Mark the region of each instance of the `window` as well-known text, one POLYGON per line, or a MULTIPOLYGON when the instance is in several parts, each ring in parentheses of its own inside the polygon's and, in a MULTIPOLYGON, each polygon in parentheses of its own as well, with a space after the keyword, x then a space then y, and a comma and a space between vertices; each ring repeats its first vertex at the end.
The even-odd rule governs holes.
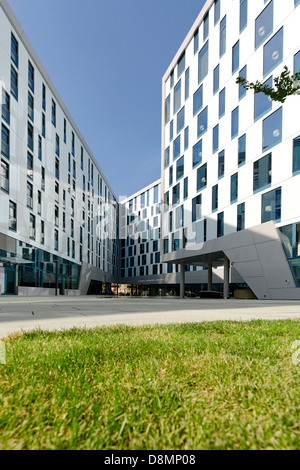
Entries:
POLYGON ((31 179, 33 179, 33 155, 29 152, 27 152, 27 176, 31 179))
POLYGON ((155 204, 159 202, 159 187, 160 186, 156 185, 153 190, 153 203, 155 204))
POLYGON ((232 72, 233 74, 238 70, 239 66, 239 41, 237 41, 237 43, 233 46, 232 51, 232 72))
POLYGON ((170 87, 173 88, 174 84, 174 71, 173 69, 170 75, 170 87))
POLYGON ((45 115, 46 114, 42 113, 42 135, 45 139, 46 131, 46 122, 45 115))
POLYGON ((221 119, 225 114, 225 87, 219 94, 219 119, 221 119))
POLYGON ((84 163, 83 162, 84 159, 83 154, 83 147, 81 147, 81 170, 83 170, 84 163))
POLYGON ((9 193, 9 165, 3 160, 1 160, 1 165, 0 182, 0 186, 2 190, 8 193, 9 193))
POLYGON ((59 235, 58 230, 55 229, 54 232, 54 250, 57 251, 59 250, 59 235))
POLYGON ((219 89, 220 77, 220 69, 219 65, 214 69, 213 76, 213 93, 215 94, 217 93, 219 89))
POLYGON ((218 158, 218 178, 220 179, 224 176, 225 170, 225 152, 223 151, 219 153, 218 158))
POLYGON ((169 251, 169 238, 165 238, 164 241, 164 254, 167 254, 169 251))
POLYGON ((243 203, 237 206, 237 231, 241 231, 245 229, 245 203, 243 203))
POLYGON ((200 164, 202 161, 202 140, 200 140, 193 148, 193 168, 200 164))
POLYGON ((167 124, 170 120, 170 94, 165 100, 165 124, 167 124))
POLYGON ((248 9, 248 1, 246 0, 240 0, 240 33, 245 29, 247 25, 248 9))
POLYGON ((42 160, 42 139, 40 135, 38 137, 38 157, 41 162, 42 160))
POLYGON ((184 107, 178 112, 177 117, 177 133, 178 133, 184 128, 185 122, 185 109, 184 107))
POLYGON ((217 219, 217 237, 219 238, 224 236, 224 212, 220 213, 219 212, 217 219))
POLYGON ((34 144, 33 131, 33 127, 28 121, 28 142, 27 144, 29 149, 33 152, 34 150, 34 144))
POLYGON ((55 150, 56 148, 55 152, 58 157, 60 156, 60 146, 59 137, 56 133, 56 145, 55 150))
POLYGON ((168 147, 165 151, 165 168, 167 168, 169 166, 170 162, 170 147, 168 147))
POLYGON ((57 226, 59 226, 59 210, 58 206, 55 206, 54 215, 55 226, 59 227, 57 226))
POLYGON ((260 191, 266 188, 271 184, 272 174, 272 154, 269 154, 255 162, 254 161, 253 174, 253 191, 256 192, 260 191))
POLYGON ((264 51, 263 70, 264 76, 268 75, 271 71, 281 63, 283 59, 283 29, 282 27, 264 47, 264 51))
POLYGON ((55 128, 56 126, 56 102, 55 104, 54 100, 52 100, 52 123, 54 126, 55 128))
POLYGON ((184 71, 185 69, 185 53, 183 53, 179 59, 178 64, 178 79, 184 71))
POLYGON ((178 204, 180 201, 180 183, 177 184, 177 185, 173 187, 172 198, 172 202, 173 206, 178 204))
POLYGON ((245 134, 239 138, 238 145, 238 166, 242 166, 245 163, 246 159, 246 134, 245 134))
POLYGON ((58 158, 55 158, 55 176, 58 180, 60 175, 59 168, 59 162, 58 158))
POLYGON ((189 68, 188 68, 185 73, 185 99, 186 101, 189 97, 189 68))
POLYGON ((179 135, 175 141, 174 140, 173 147, 173 158, 174 162, 180 155, 181 145, 181 139, 179 135))
POLYGON ((73 156, 75 156, 75 136, 74 132, 72 132, 72 136, 71 151, 73 156))
POLYGON ((33 97, 30 92, 29 94, 28 92, 28 115, 29 119, 34 120, 34 112, 33 97))
POLYGON ((189 127, 187 127, 184 132, 184 150, 186 150, 189 146, 189 127))
POLYGON ((214 185, 212 189, 212 211, 215 212, 218 208, 218 185, 214 185))
POLYGON ((258 48, 273 31, 273 0, 268 4, 268 5, 258 17, 256 20, 255 29, 255 47, 258 48))
POLYGON ((266 118, 263 122, 263 152, 264 152, 282 141, 282 108, 279 108, 278 110, 266 118))
POLYGON ((198 58, 198 83, 201 83, 204 79, 208 73, 208 50, 209 46, 208 45, 208 40, 199 53, 198 58))
POLYGON ((29 238, 34 239, 35 239, 36 235, 36 219, 34 215, 32 214, 30 214, 29 225, 29 238))
POLYGON ((197 196, 192 200, 192 222, 194 222, 202 218, 202 198, 201 194, 197 196))
POLYGON ((170 141, 174 140, 173 139, 173 119, 170 123, 170 141))
POLYGON ((208 120, 208 107, 207 107, 198 115, 197 132, 198 138, 202 136, 207 130, 208 120))
POLYGON ((199 46, 199 34, 198 29, 194 35, 194 55, 198 52, 199 46))
POLYGON ((220 43, 219 45, 220 49, 219 54, 220 58, 225 54, 226 50, 226 15, 225 15, 220 24, 220 43))
POLYGON ((278 223, 281 219, 281 188, 279 188, 262 195, 262 215, 261 222, 264 223, 273 220, 278 223))
POLYGON ((193 98, 193 112, 194 116, 202 109, 203 103, 203 85, 201 85, 199 89, 194 93, 193 98))
POLYGON ((19 51, 18 42, 13 34, 11 32, 11 59, 15 66, 18 68, 19 57, 18 56, 19 51))
POLYGON ((38 190, 37 192, 38 196, 37 201, 37 212, 40 216, 41 214, 41 207, 42 201, 41 203, 42 197, 41 191, 38 190))
POLYGON ((31 91, 34 92, 34 68, 30 61, 28 63, 28 85, 31 91))
POLYGON ((219 125, 216 125, 213 129, 213 153, 217 152, 219 147, 219 125))
POLYGON ((65 145, 67 141, 67 123, 65 117, 64 119, 64 141, 65 145))
POLYGON ((214 3, 214 24, 216 25, 220 19, 220 1, 222 0, 215 0, 214 3))
POLYGON ((236 137, 238 135, 239 129, 239 106, 232 111, 231 130, 231 135, 232 139, 236 137))
POLYGON ((42 108, 45 112, 46 110, 46 88, 45 84, 42 84, 42 108))
POLYGON ((45 168, 43 167, 41 167, 41 188, 44 192, 45 190, 45 168))
MULTIPOLYGON (((240 83, 239 88, 239 100, 241 100, 246 94, 246 90, 240 83)), ((241 69, 239 73, 239 77, 246 79, 247 79, 247 66, 246 66, 241 69)))
POLYGON ((41 244, 44 244, 45 242, 45 228, 44 221, 41 221, 41 244))
POLYGON ((197 171, 197 191, 202 191, 207 185, 207 164, 202 165, 197 171))
POLYGON ((179 80, 179 81, 175 87, 174 90, 174 107, 173 105, 174 111, 174 115, 181 107, 181 80, 179 80))
POLYGON ((1 154, 7 158, 8 160, 10 156, 10 134, 8 129, 2 123, 1 134, 1 154))
POLYGON ((300 136, 293 140, 293 173, 295 174, 299 172, 300 172, 300 136))
POLYGON ((14 98, 18 101, 18 74, 12 66, 11 68, 11 93, 14 98))
POLYGON ((10 124, 10 97, 8 93, 3 89, 2 90, 2 118, 8 123, 6 124, 10 124))
POLYGON ((295 74, 300 71, 300 50, 294 57, 294 74, 295 74))
POLYGON ((184 208, 182 204, 181 206, 180 206, 176 208, 175 219, 175 229, 178 230, 179 228, 183 228, 184 224, 184 208))
POLYGON ((184 179, 184 199, 185 201, 188 197, 188 177, 184 179))
POLYGON ((33 187, 31 183, 27 182, 27 208, 28 206, 31 210, 33 207, 33 187))
POLYGON ((203 41, 204 41, 208 38, 209 32, 209 13, 207 13, 204 18, 203 23, 203 41))
MULTIPOLYGON (((262 93, 258 93, 254 94, 254 117, 255 121, 257 120, 272 109, 272 99, 268 96, 261 92, 262 93)), ((273 84, 273 78, 271 77, 262 85, 266 85, 272 88, 273 84)))
POLYGON ((180 233, 179 231, 172 234, 172 251, 176 251, 180 249, 180 233))
POLYGON ((184 176, 184 157, 182 157, 177 161, 176 170, 176 181, 177 181, 184 176))
POLYGON ((231 195, 230 199, 231 203, 232 204, 236 202, 238 198, 238 173, 235 173, 235 174, 231 176, 231 195))

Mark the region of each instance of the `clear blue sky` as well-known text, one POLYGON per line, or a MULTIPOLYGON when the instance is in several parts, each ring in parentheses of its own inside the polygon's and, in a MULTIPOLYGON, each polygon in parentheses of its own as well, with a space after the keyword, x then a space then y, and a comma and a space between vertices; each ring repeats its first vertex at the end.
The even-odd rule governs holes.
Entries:
POLYGON ((90 148, 114 191, 117 196, 129 196, 160 177, 161 105, 161 85, 162 77, 204 4, 203 0, 88 0, 8 0, 10 5, 90 148))

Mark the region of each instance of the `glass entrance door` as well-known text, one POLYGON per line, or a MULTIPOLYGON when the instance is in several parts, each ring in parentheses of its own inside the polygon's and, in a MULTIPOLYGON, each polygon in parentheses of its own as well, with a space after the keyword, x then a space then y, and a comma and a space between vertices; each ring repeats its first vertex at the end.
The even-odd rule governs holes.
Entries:
POLYGON ((15 279, 16 281, 15 274, 15 267, 6 267, 5 270, 5 294, 8 295, 15 295, 15 279))

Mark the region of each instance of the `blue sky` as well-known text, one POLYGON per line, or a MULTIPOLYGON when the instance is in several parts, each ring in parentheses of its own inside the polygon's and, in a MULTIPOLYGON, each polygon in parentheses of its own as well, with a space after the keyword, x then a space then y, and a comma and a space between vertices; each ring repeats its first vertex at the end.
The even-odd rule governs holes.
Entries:
POLYGON ((117 197, 129 196, 160 177, 161 109, 161 83, 162 77, 204 4, 203 0, 111 0, 7 0, 28 37, 115 193, 117 197))

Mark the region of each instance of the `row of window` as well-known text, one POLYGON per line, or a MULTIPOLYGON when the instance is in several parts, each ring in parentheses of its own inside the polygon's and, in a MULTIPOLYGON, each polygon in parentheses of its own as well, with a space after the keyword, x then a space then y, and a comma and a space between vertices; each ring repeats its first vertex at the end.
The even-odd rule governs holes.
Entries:
MULTIPOLYGON (((184 128, 184 120, 185 108, 180 109, 181 103, 181 79, 174 87, 174 111, 179 110, 177 116, 177 132, 179 133, 184 129, 184 136, 180 135, 175 139, 172 146, 173 154, 173 161, 179 158, 187 149, 189 145, 189 128, 184 128)), ((283 28, 281 28, 264 47, 264 70, 265 74, 269 73, 282 59, 283 49, 283 28)), ((256 21, 256 47, 259 47, 262 43, 273 31, 273 0, 271 1, 259 16, 256 21)), ((263 152, 265 152, 274 145, 281 141, 281 132, 280 127, 275 128, 270 133, 270 128, 273 122, 277 120, 279 125, 281 120, 279 113, 275 114, 263 123, 263 152)), ((272 102, 263 94, 255 95, 254 102, 254 119, 255 121, 261 117, 272 109, 272 102)), ((208 106, 197 116, 197 130, 198 138, 202 138, 208 127, 208 106)), ((193 99, 193 110, 195 115, 203 108, 203 86, 202 84, 194 94, 193 99)), ((231 114, 231 137, 234 138, 239 134, 239 107, 236 107, 231 114)), ((193 148, 193 168, 202 162, 202 139, 193 148)), ((219 151, 219 142, 220 122, 212 129, 212 153, 219 151)), ((232 67, 233 73, 239 68, 239 41, 233 46, 232 55, 232 67)), ((225 88, 219 92, 219 120, 225 113, 225 88)), ((206 71, 208 63, 208 42, 203 47, 199 54, 199 63, 205 57, 204 62, 206 71)), ((219 64, 214 70, 214 94, 219 90, 220 78, 219 76, 220 70, 219 64)), ((165 167, 169 166, 171 159, 171 147, 168 147, 165 152, 165 167)), ((300 52, 295 56, 294 65, 295 74, 300 68, 300 52)), ((170 120, 170 94, 166 100, 166 121, 170 120)), ((174 129, 173 121, 170 122, 170 140, 172 141, 174 136, 173 127, 174 129)), ((239 96, 240 100, 244 96, 246 92, 243 87, 239 87, 239 96)), ((246 78, 247 72, 247 65, 240 71, 240 75, 246 78)), ((241 2, 241 11, 247 12, 247 2, 241 2)), ((266 85, 272 86, 272 76, 266 81, 266 85)), ((170 169, 170 181, 172 181, 173 169, 170 169)), ((182 172, 179 170, 178 178, 182 177, 182 172)), ((178 167, 182 168, 182 162, 181 160, 178 167)), ((180 62, 183 63, 183 55, 180 62)))
MULTIPOLYGON (((10 200, 9 203, 9 217, 8 226, 9 230, 16 232, 17 230, 17 207, 16 203, 10 200)), ((30 212, 29 217, 29 238, 32 240, 36 240, 36 216, 30 212)), ((67 256, 75 259, 75 240, 71 240, 68 236, 67 241, 67 256)), ((43 219, 40 222, 40 242, 43 246, 45 243, 45 225, 43 219)), ((90 262, 93 257, 93 252, 90 253, 91 248, 93 249, 94 242, 89 235, 87 247, 88 251, 88 262, 90 262)), ((59 252, 59 233, 57 229, 54 229, 54 250, 59 252)), ((83 242, 82 229, 81 227, 80 236, 79 258, 82 263, 82 244, 83 242)), ((97 254, 100 258, 100 242, 96 246, 97 254)), ((104 246, 103 248, 103 262, 106 258, 106 251, 104 246)), ((32 198, 31 194, 27 197, 32 198)), ((74 224, 72 229, 74 232, 74 224)), ((107 253, 107 257, 109 257, 109 253, 107 253)))
MULTIPOLYGON (((255 20, 255 49, 258 49, 263 42, 272 34, 274 21, 274 0, 263 0, 268 4, 255 20)), ((208 50, 209 24, 209 19, 210 11, 208 11, 204 17, 203 22, 203 43, 205 43, 199 53, 199 84, 208 73, 208 50)), ((214 26, 220 21, 219 44, 219 57, 221 58, 226 52, 226 14, 220 22, 221 0, 215 0, 214 5, 214 26)), ((248 20, 248 0, 240 0, 239 11, 239 33, 240 35, 247 26, 248 20)), ((232 69, 233 73, 238 69, 239 61, 239 41, 233 46, 232 53, 232 69)), ((180 57, 177 63, 177 79, 179 79, 185 70, 185 52, 183 52, 180 57)), ((194 55, 198 53, 199 49, 199 26, 194 34, 194 55)), ((174 85, 174 68, 170 75, 170 88, 172 89, 174 85)), ((273 58, 277 63, 280 59, 280 51, 275 48, 277 54, 273 58)), ((299 4, 300 0, 294 0, 295 9, 299 4)), ((273 43, 281 42, 273 38, 273 43)), ((174 108, 174 114, 176 113, 175 106, 174 108)))
MULTIPOLYGON (((175 219, 174 223, 172 211, 169 216, 170 231, 177 230, 171 234, 171 247, 169 235, 164 238, 164 253, 166 254, 172 251, 176 251, 185 247, 188 241, 191 243, 201 243, 207 241, 207 219, 200 220, 193 228, 192 240, 187 240, 187 232, 184 226, 184 214, 183 205, 176 209, 175 219)), ((262 195, 261 200, 261 223, 265 223, 271 221, 280 222, 281 218, 281 186, 262 195)), ((192 213, 193 220, 197 223, 197 220, 202 219, 201 207, 202 203, 202 195, 200 194, 193 200, 192 213)), ((246 213, 245 207, 245 203, 237 205, 237 231, 244 230, 246 213)), ((220 212, 217 216, 217 230, 216 237, 223 237, 225 232, 225 227, 224 212, 220 212)), ((213 205, 218 206, 218 186, 213 187, 213 205)))
POLYGON ((132 199, 128 202, 129 214, 132 214, 133 211, 137 211, 138 207, 141 209, 143 209, 150 206, 150 195, 152 191, 153 191, 152 196, 152 204, 158 204, 160 195, 159 193, 160 187, 161 186, 157 185, 153 187, 153 190, 151 190, 150 189, 132 199))
MULTIPOLYGON (((282 108, 280 108, 263 121, 263 154, 281 141, 282 129, 282 108)), ((180 203, 180 186, 178 181, 184 177, 184 156, 176 161, 176 166, 174 165, 169 168, 169 186, 171 187, 174 182, 173 168, 176 167, 176 185, 172 187, 173 201, 173 205, 180 203)), ((206 163, 197 170, 197 192, 198 192, 206 188, 207 184, 207 163, 206 163)), ((238 143, 238 167, 244 164, 246 160, 246 134, 239 138, 238 143)), ((202 163, 202 139, 193 147, 193 166, 194 168, 198 166, 202 163)), ((223 178, 225 171, 225 149, 218 154, 218 179, 223 178)), ((297 172, 298 162, 295 152, 295 145, 294 143, 293 173, 297 172)), ((184 181, 184 191, 183 200, 188 197, 188 181, 187 177, 184 181)), ((165 210, 167 209, 169 197, 167 192, 165 199, 165 210)))
MULTIPOLYGON (((33 152, 34 142, 33 135, 34 109, 34 78, 35 72, 33 66, 29 59, 28 64, 28 85, 29 89, 28 94, 28 116, 31 121, 28 125, 28 135, 29 149, 33 152)), ((19 56, 19 44, 14 34, 11 32, 11 59, 12 63, 11 70, 11 94, 18 100, 18 78, 19 56)), ((44 83, 42 85, 42 108, 44 112, 42 112, 42 136, 46 138, 46 120, 45 116, 46 108, 46 87, 44 83)), ((94 185, 94 166, 88 158, 88 175, 87 177, 92 186, 94 185)), ((56 104, 53 98, 52 100, 51 111, 51 121, 55 128, 56 126, 56 104)), ((71 153, 75 158, 75 135, 73 131, 71 133, 71 153)), ((55 151, 58 158, 60 154, 60 145, 58 133, 56 134, 55 151)), ((40 160, 42 160, 42 143, 41 136, 39 136, 38 149, 38 155, 40 160)), ((64 118, 64 128, 63 133, 64 139, 64 143, 67 143, 67 122, 64 118)), ((83 171, 84 165, 83 147, 81 146, 80 166, 83 171)), ((56 160, 55 172, 56 176, 59 176, 58 169, 58 165, 56 160)), ((98 192, 100 196, 100 184, 98 184, 98 192)), ((6 139, 9 141, 9 134, 6 139)), ((102 185, 102 177, 101 179, 101 187, 102 185)), ((100 178, 98 174, 98 181, 100 178)))
MULTIPOLYGON (((272 101, 262 93, 254 95, 254 122, 272 109, 272 101)), ((173 162, 189 147, 189 128, 184 129, 184 136, 180 135, 174 140, 172 148, 173 150, 173 162)), ((197 121, 197 134, 198 138, 202 137, 206 132, 208 128, 208 108, 207 106, 198 114, 197 121)), ((203 85, 194 93, 193 102, 194 116, 203 108, 203 85)), ((231 138, 235 138, 239 132, 239 106, 232 111, 231 118, 231 138)), ((219 142, 219 134, 220 122, 213 128, 212 149, 212 153, 218 152, 219 142)), ((225 115, 225 107, 226 99, 225 94, 226 90, 225 88, 219 92, 219 120, 225 115)), ((185 106, 177 113, 177 132, 180 133, 184 127, 184 118, 185 106)), ((294 68, 296 74, 300 69, 300 51, 295 55, 294 62, 294 68)), ((171 158, 171 149, 169 146, 165 152, 165 167, 169 166, 171 158)), ((272 87, 273 83, 272 75, 264 84, 272 87)), ((170 140, 173 140, 173 120, 170 125, 170 140)), ((244 88, 240 86, 240 97, 243 97, 246 92, 244 88)), ((194 147, 194 149, 203 144, 198 142, 194 147)), ((263 144, 263 152, 268 145, 263 144)), ((218 73, 213 76, 217 80, 218 73)), ((240 74, 245 76, 245 73, 240 74)))

